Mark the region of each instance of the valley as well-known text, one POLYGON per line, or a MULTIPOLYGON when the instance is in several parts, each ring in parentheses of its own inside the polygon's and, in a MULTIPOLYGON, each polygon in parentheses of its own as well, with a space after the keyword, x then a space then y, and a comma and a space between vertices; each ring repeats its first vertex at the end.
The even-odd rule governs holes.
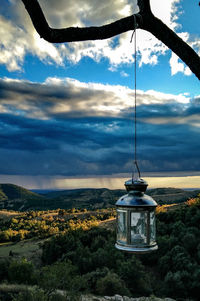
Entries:
POLYGON ((0 300, 13 301, 35 300, 50 301, 80 300, 86 296, 90 296, 96 300, 104 300, 102 296, 127 296, 125 300, 134 300, 132 298, 149 297, 143 300, 158 300, 154 296, 161 298, 171 298, 184 301, 189 300, 198 301, 200 290, 199 284, 200 266, 200 196, 197 191, 186 191, 171 188, 153 189, 147 192, 161 204, 156 209, 158 251, 144 255, 133 255, 116 250, 115 245, 116 211, 114 205, 117 198, 124 194, 123 190, 112 191, 105 189, 84 189, 69 191, 52 192, 45 195, 36 194, 15 186, 9 192, 9 185, 5 190, 2 183, 0 219, 0 300), (47 208, 50 203, 53 209, 47 208), (56 207, 57 203, 63 206, 56 207))

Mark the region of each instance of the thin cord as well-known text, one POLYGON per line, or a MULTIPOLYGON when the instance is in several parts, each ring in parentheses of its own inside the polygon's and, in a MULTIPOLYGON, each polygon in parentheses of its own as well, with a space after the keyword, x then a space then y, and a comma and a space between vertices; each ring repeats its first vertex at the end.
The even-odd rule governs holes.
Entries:
POLYGON ((137 86, 137 78, 136 74, 137 64, 137 48, 136 41, 137 43, 136 30, 137 27, 136 18, 134 14, 134 29, 133 33, 131 37, 131 43, 134 34, 134 60, 135 58, 134 67, 134 167, 132 175, 132 180, 133 182, 134 174, 134 170, 136 166, 136 168, 140 179, 141 176, 139 168, 137 161, 137 94, 136 90, 137 86))
POLYGON ((134 107, 134 118, 135 134, 135 139, 134 143, 135 147, 135 155, 134 159, 136 159, 133 161, 137 162, 137 135, 136 137, 137 133, 137 110, 136 112, 137 108, 137 101, 136 86, 137 84, 136 69, 137 53, 136 52, 137 48, 136 50, 136 31, 135 29, 135 33, 134 38, 135 36, 134 42, 135 46, 134 44, 135 50, 134 48, 135 56, 134 73, 135 83, 134 100, 135 98, 134 107))

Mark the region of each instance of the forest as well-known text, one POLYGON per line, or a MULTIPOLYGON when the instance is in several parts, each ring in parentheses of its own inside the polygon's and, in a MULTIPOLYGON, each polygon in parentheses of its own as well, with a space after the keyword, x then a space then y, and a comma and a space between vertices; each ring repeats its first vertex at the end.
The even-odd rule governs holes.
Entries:
POLYGON ((1 243, 0 251, 4 244, 10 242, 16 245, 19 241, 28 240, 43 239, 38 254, 38 260, 34 261, 25 256, 20 257, 10 251, 9 256, 0 256, 0 301, 12 301, 39 300, 43 301, 66 300, 68 295, 73 300, 79 300, 80 295, 89 293, 102 296, 111 296, 116 294, 133 297, 149 296, 168 297, 178 300, 199 300, 200 288, 200 196, 196 197, 179 206, 159 206, 157 212, 157 233, 158 251, 144 255, 133 255, 121 252, 114 248, 115 240, 114 222, 115 218, 115 209, 108 209, 92 211, 74 209, 51 211, 47 212, 43 211, 18 212, 17 216, 6 219, 1 219, 1 225, 0 239, 1 243), (108 221, 112 222, 112 228, 106 227, 108 221))

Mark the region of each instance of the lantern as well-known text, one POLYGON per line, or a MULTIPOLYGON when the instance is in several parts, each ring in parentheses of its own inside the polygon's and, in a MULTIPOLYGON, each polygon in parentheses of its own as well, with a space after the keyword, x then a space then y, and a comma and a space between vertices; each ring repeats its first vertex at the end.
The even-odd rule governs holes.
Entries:
POLYGON ((142 179, 138 179, 136 180, 132 179, 125 182, 125 186, 128 193, 120 198, 116 203, 117 211, 117 240, 115 246, 117 249, 133 253, 146 253, 157 250, 158 248, 156 241, 155 211, 157 204, 150 196, 144 194, 148 186, 147 182, 142 179))

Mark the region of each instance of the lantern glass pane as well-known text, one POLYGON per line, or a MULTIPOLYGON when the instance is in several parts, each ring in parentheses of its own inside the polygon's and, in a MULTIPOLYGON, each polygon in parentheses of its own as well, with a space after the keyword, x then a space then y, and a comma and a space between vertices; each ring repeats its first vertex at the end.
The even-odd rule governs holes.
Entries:
POLYGON ((147 240, 147 212, 131 212, 131 244, 135 245, 139 245, 146 244, 147 240))
POLYGON ((118 211, 120 210, 117 211, 118 215, 118 221, 117 226, 118 224, 117 231, 117 239, 119 242, 126 243, 127 241, 127 212, 125 211, 118 211))
POLYGON ((156 241, 156 229, 155 216, 155 212, 150 212, 150 243, 152 243, 156 241))

